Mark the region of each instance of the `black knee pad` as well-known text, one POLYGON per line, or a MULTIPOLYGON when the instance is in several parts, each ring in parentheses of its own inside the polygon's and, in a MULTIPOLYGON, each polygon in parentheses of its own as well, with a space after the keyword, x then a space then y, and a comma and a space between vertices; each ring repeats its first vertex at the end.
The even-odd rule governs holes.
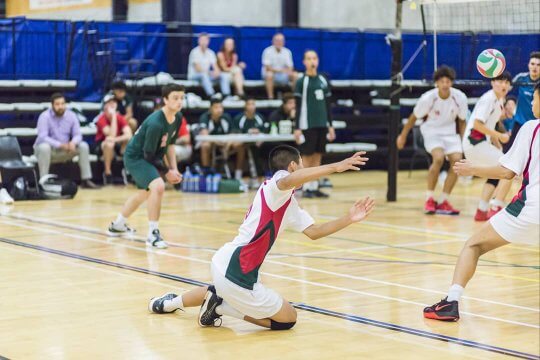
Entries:
POLYGON ((497 187, 498 183, 499 183, 499 179, 489 179, 485 182, 492 185, 496 187, 497 187))
POLYGON ((271 330, 288 330, 292 328, 296 323, 297 322, 291 322, 287 323, 277 322, 273 320, 269 320, 271 321, 271 330))

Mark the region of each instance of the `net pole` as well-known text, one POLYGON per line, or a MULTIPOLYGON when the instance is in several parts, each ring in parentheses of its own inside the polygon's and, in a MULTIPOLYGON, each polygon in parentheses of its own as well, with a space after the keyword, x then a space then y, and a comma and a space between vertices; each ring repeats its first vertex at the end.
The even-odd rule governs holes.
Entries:
POLYGON ((397 200, 397 186, 398 160, 398 152, 396 140, 398 134, 399 124, 401 116, 400 105, 401 72, 402 54, 402 33, 401 29, 402 17, 402 0, 396 0, 396 21, 393 35, 389 37, 392 55, 391 72, 390 104, 389 115, 388 142, 388 153, 387 192, 387 201, 394 202, 397 200))
POLYGON ((433 56, 434 64, 434 72, 436 71, 438 67, 438 63, 437 54, 438 53, 437 48, 438 50, 437 41, 437 9, 438 5, 436 0, 434 1, 433 10, 433 36, 434 52, 433 56))

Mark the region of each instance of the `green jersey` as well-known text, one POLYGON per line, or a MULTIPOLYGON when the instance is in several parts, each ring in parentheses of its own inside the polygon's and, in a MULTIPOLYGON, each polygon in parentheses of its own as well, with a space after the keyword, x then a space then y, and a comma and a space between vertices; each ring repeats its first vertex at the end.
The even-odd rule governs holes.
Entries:
POLYGON ((297 119, 296 123, 298 128, 303 130, 313 128, 324 128, 328 127, 331 121, 330 117, 329 100, 331 93, 329 84, 325 77, 319 74, 312 76, 308 76, 304 73, 296 82, 294 95, 299 99, 299 108, 296 109, 297 115, 297 119))
POLYGON ((247 117, 244 113, 240 113, 234 118, 233 125, 233 129, 238 132, 243 133, 248 133, 250 129, 254 129, 254 128, 258 129, 262 133, 268 133, 270 129, 269 124, 264 120, 263 116, 257 113, 252 117, 247 117))
POLYGON ((126 157, 134 159, 143 159, 145 153, 155 154, 156 158, 161 159, 165 154, 167 150, 167 146, 174 144, 177 137, 177 133, 180 127, 182 119, 182 115, 179 111, 175 116, 173 123, 169 124, 162 110, 158 110, 149 115, 144 121, 128 144, 125 153, 126 157))
POLYGON ((230 115, 224 113, 218 121, 211 120, 209 112, 205 112, 207 113, 202 114, 199 120, 199 127, 202 129, 208 129, 209 135, 222 135, 229 134, 232 129, 232 121, 230 115))

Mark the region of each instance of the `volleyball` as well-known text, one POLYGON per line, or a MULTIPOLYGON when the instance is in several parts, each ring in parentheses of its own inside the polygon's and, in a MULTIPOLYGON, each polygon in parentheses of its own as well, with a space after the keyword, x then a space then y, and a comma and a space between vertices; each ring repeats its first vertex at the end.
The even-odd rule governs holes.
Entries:
POLYGON ((487 49, 482 51, 477 58, 477 68, 481 75, 488 78, 494 78, 502 74, 505 69, 506 63, 505 57, 499 50, 495 49, 487 49))

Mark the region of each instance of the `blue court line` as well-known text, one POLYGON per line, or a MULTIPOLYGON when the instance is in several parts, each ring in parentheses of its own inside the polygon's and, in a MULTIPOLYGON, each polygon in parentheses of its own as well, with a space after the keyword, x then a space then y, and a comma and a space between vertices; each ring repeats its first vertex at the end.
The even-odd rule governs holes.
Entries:
MULTIPOLYGON (((540 360, 540 356, 518 351, 476 342, 464 339, 438 334, 385 322, 370 319, 355 315, 337 312, 301 303, 291 303, 295 308, 323 315, 334 317, 353 322, 374 326, 388 330, 392 330, 422 337, 456 344, 469 347, 524 359, 540 360)), ((6 238, 0 237, 0 242, 50 253, 98 264, 105 265, 155 276, 192 285, 201 286, 206 286, 210 284, 203 282, 192 279, 139 267, 86 256, 46 247, 22 242, 6 238)))

